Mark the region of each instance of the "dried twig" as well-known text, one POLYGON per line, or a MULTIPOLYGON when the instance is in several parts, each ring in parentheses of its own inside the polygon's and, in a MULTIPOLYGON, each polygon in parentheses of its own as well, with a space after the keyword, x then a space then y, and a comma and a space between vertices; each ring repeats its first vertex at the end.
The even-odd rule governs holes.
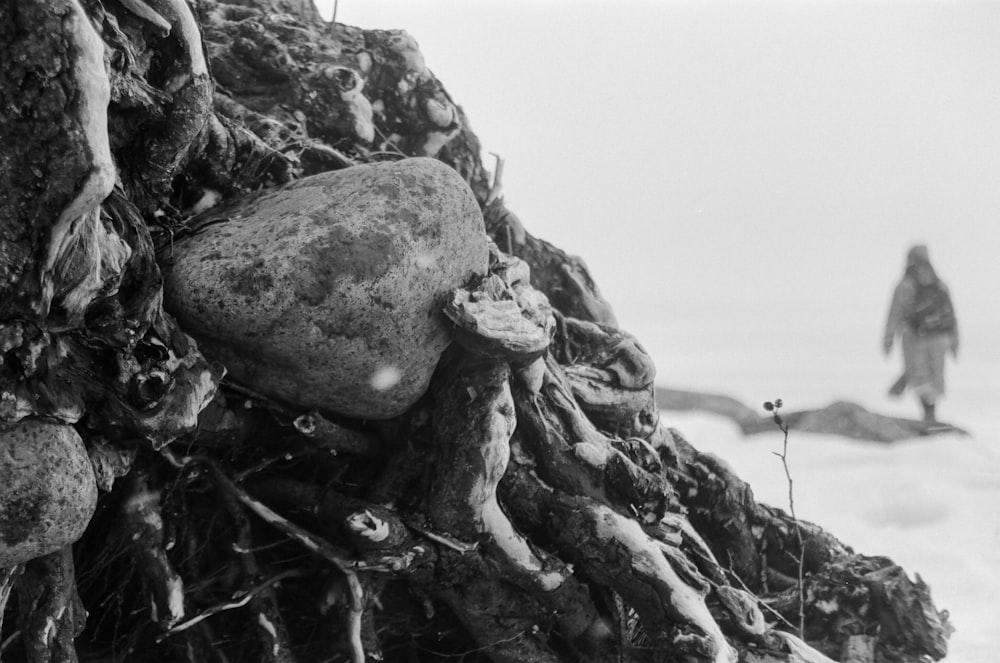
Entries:
MULTIPOLYGON (((249 602, 248 608, 255 616, 255 627, 261 644, 260 663, 297 663, 289 640, 289 636, 273 585, 278 584, 274 577, 272 587, 259 586, 245 592, 258 594, 249 602)), ((229 493, 223 492, 222 499, 235 527, 235 534, 232 546, 245 578, 249 580, 258 578, 261 574, 254 551, 249 515, 239 502, 229 493)), ((298 571, 279 576, 299 575, 298 571)))
MULTIPOLYGON (((779 612, 773 608, 763 599, 758 599, 757 602, 758 606, 765 609, 784 624, 790 628, 795 628, 795 625, 792 624, 779 612)), ((726 569, 728 577, 736 581, 744 590, 752 595, 755 595, 753 591, 747 586, 739 575, 731 569, 726 569)))
POLYGON ((219 385, 226 389, 232 390, 253 401, 257 401, 268 409, 277 412, 294 419, 299 413, 272 399, 241 384, 235 382, 228 378, 224 378, 219 385))
POLYGON ((780 398, 773 402, 769 401, 765 402, 763 406, 765 410, 773 413, 773 420, 783 435, 783 446, 781 452, 771 452, 781 459, 787 482, 790 514, 795 527, 795 532, 799 549, 797 558, 798 568, 797 586, 798 592, 799 615, 798 632, 800 637, 805 640, 804 626, 805 622, 804 609, 804 561, 805 555, 803 539, 799 522, 795 512, 793 485, 793 481, 787 460, 788 444, 788 425, 780 415, 778 411, 783 404, 780 398))
POLYGON ((239 593, 239 598, 231 602, 217 605, 207 609, 195 616, 170 628, 167 634, 160 636, 157 641, 162 641, 166 636, 186 630, 213 615, 229 610, 245 606, 255 597, 287 578, 304 576, 305 572, 294 570, 288 570, 277 574, 248 590, 239 593))
POLYGON ((220 470, 212 459, 206 457, 192 456, 178 457, 168 449, 163 449, 159 452, 175 467, 182 468, 194 463, 204 464, 210 468, 218 485, 258 516, 312 552, 319 555, 331 563, 343 573, 350 593, 350 600, 347 618, 348 634, 352 663, 364 663, 365 657, 361 636, 362 615, 364 610, 364 592, 352 562, 343 552, 325 540, 283 517, 255 498, 238 486, 220 470))
POLYGON ((0 642, 0 655, 13 643, 19 638, 21 637, 21 629, 15 631, 6 639, 0 642))
POLYGON ((292 422, 295 429, 304 436, 312 439, 315 444, 335 454, 340 452, 370 456, 378 455, 381 450, 377 440, 362 433, 334 423, 317 412, 313 411, 299 416, 292 422))
POLYGON ((454 538, 435 533, 421 526, 416 524, 410 520, 406 520, 406 526, 431 540, 450 549, 460 553, 468 553, 476 551, 479 546, 479 542, 467 543, 454 538))

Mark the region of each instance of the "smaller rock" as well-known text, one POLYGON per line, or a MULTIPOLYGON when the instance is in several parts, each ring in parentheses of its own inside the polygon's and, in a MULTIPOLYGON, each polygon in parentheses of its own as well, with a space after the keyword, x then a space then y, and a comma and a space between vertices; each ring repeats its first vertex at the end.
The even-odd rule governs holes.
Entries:
POLYGON ((38 419, 27 419, 15 424, 0 424, 0 568, 10 567, 55 551, 76 541, 84 532, 96 508, 97 485, 88 453, 80 437, 71 426, 46 422, 38 419))

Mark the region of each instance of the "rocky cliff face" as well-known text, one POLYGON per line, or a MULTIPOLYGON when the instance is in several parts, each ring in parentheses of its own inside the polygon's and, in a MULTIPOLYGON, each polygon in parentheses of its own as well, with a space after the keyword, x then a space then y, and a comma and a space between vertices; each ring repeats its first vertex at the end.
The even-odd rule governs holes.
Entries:
POLYGON ((0 6, 0 136, 0 215, 0 477, 18 490, 0 489, 0 608, 5 619, 0 638, 20 632, 6 656, 28 661, 119 660, 420 660, 448 656, 497 661, 901 661, 943 657, 948 626, 924 587, 885 558, 860 556, 818 527, 756 503, 748 486, 660 420, 654 397, 654 366, 637 341, 621 328, 581 261, 532 236, 503 202, 501 177, 485 170, 464 114, 429 70, 409 34, 326 24, 301 0, 32 0, 0 6))

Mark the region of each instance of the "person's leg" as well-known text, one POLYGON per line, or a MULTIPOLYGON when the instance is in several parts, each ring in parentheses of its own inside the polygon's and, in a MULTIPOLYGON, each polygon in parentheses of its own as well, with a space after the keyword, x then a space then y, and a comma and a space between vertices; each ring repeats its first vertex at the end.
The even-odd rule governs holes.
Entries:
POLYGON ((906 380, 906 387, 911 389, 921 405, 923 418, 927 420, 929 416, 934 416, 935 395, 933 391, 926 337, 917 337, 913 332, 906 330, 901 335, 901 344, 904 363, 904 376, 906 380))
POLYGON ((911 386, 921 403, 924 421, 936 421, 936 403, 944 392, 944 366, 947 349, 947 338, 941 334, 932 336, 914 337, 911 340, 910 361, 906 364, 911 386))
POLYGON ((927 400, 923 397, 921 397, 921 402, 923 409, 923 420, 926 422, 936 422, 936 405, 934 402, 927 400))
POLYGON ((924 406, 924 420, 931 422, 936 421, 936 403, 944 393, 945 389, 944 371, 945 367, 945 359, 948 347, 948 338, 944 335, 935 335, 922 339, 921 348, 922 358, 921 362, 926 366, 926 379, 921 398, 924 406))
POLYGON ((948 352, 949 342, 947 335, 941 334, 936 334, 926 339, 927 343, 926 351, 931 384, 937 398, 941 397, 945 392, 945 370, 946 356, 948 352))

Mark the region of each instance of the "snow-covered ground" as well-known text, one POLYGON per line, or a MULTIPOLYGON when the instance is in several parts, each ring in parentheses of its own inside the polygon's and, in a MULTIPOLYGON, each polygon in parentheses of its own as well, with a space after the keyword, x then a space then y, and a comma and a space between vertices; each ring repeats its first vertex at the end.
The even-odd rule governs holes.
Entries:
MULTIPOLYGON (((958 362, 949 365, 949 393, 941 405, 942 418, 968 429, 972 436, 949 435, 884 444, 861 442, 840 437, 791 431, 789 453, 798 516, 819 524, 860 553, 888 556, 929 583, 937 608, 948 610, 956 631, 950 641, 949 663, 995 663, 1000 657, 1000 423, 998 378, 1000 366, 995 347, 985 341, 999 336, 985 333, 968 337, 958 362)), ((728 309, 730 318, 741 320, 739 329, 690 315, 683 325, 652 322, 635 332, 657 361, 659 382, 665 386, 726 393, 755 408, 764 400, 783 398, 785 412, 823 405, 837 399, 849 399, 880 412, 913 417, 919 408, 909 395, 896 401, 883 394, 898 370, 898 357, 883 359, 878 352, 878 323, 817 333, 805 318, 791 321, 771 315, 740 316, 728 309)), ((731 421, 706 413, 662 412, 663 421, 681 431, 699 449, 722 457, 751 485, 758 500, 787 509, 787 488, 780 462, 771 452, 781 450, 781 432, 743 437, 731 421)))

